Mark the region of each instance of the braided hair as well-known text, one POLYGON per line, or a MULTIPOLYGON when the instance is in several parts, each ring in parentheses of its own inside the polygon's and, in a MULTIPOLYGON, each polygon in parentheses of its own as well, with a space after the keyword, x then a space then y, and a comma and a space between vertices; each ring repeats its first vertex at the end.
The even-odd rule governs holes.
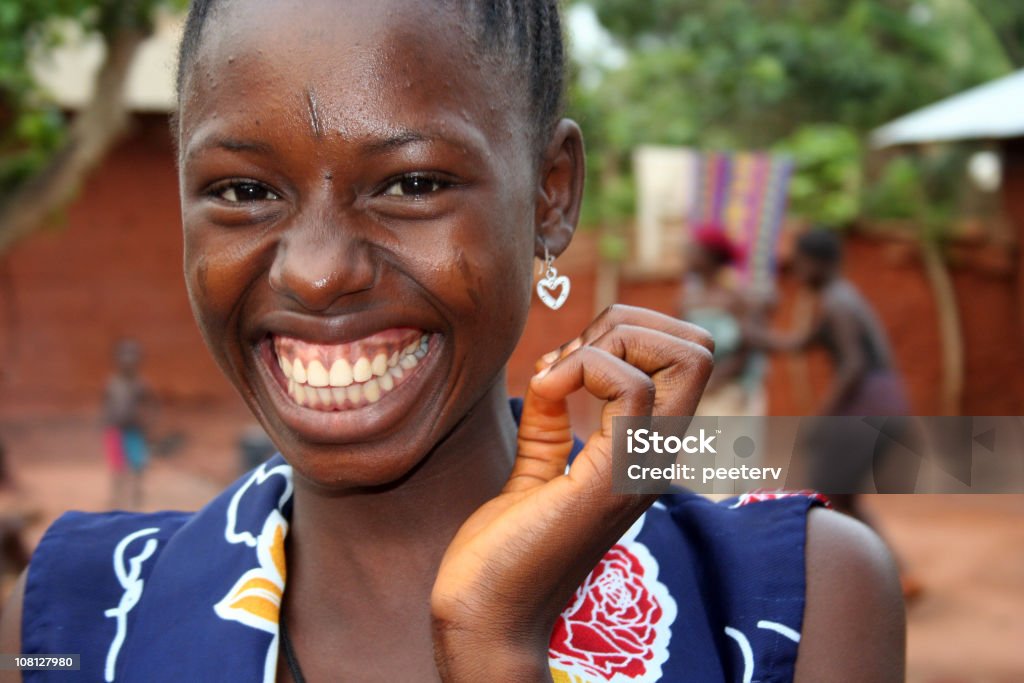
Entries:
MULTIPOLYGON (((537 142, 545 144, 562 113, 565 78, 565 53, 558 0, 436 0, 441 4, 455 4, 470 16, 476 31, 474 37, 479 48, 500 59, 511 73, 525 79, 525 88, 529 97, 530 113, 537 123, 537 142)), ((177 78, 177 91, 180 101, 184 82, 199 49, 204 28, 217 0, 191 0, 179 54, 177 78)))

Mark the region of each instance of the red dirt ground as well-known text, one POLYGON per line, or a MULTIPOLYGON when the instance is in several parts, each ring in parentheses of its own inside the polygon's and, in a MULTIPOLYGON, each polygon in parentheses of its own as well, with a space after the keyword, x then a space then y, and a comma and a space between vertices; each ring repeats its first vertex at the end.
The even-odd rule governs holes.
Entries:
MULTIPOLYGON (((876 497, 870 502, 893 544, 923 582, 927 592, 909 608, 908 683, 1021 683, 1024 679, 1024 531, 1024 496, 896 496, 876 497)), ((101 454, 99 433, 93 416, 72 419, 0 422, 0 436, 8 448, 10 464, 27 500, 41 510, 41 519, 30 529, 29 538, 34 545, 49 522, 65 509, 101 510, 108 503, 109 483, 101 454)), ((239 473, 234 438, 249 420, 242 407, 228 409, 164 413, 163 429, 183 432, 187 441, 177 454, 156 459, 147 476, 145 509, 194 509, 207 501, 239 473)))

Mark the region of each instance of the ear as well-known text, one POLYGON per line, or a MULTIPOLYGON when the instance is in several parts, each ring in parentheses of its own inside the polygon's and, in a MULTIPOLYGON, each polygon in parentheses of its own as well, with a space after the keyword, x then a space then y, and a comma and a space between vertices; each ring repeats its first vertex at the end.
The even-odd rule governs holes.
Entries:
POLYGON ((541 169, 536 211, 535 253, 538 258, 544 258, 545 248, 554 256, 558 256, 568 247, 578 223, 585 179, 585 159, 582 134, 578 125, 572 120, 562 119, 556 126, 550 142, 544 153, 541 169))

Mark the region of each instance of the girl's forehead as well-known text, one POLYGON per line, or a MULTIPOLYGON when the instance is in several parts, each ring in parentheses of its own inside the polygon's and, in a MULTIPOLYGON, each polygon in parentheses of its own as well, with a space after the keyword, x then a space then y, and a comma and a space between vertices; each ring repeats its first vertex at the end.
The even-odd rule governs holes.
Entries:
POLYGON ((408 0, 275 2, 271 0, 231 0, 217 7, 203 28, 202 40, 182 85, 181 118, 183 136, 199 121, 241 112, 289 111, 319 133, 356 134, 356 129, 416 127, 416 123, 445 127, 444 118, 489 122, 506 131, 526 123, 507 120, 513 113, 527 112, 525 87, 512 87, 512 74, 499 66, 491 53, 484 57, 467 22, 450 4, 408 0))

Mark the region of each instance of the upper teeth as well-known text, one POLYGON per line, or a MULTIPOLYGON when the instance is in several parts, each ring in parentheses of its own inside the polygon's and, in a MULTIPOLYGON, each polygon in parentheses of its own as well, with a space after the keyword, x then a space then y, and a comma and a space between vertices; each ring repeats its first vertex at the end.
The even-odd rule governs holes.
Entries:
POLYGON ((368 381, 372 376, 372 372, 370 362, 366 357, 361 357, 353 366, 353 377, 356 382, 362 383, 368 381))
POLYGON ((353 382, 353 374, 351 366, 347 360, 339 359, 334 362, 329 373, 329 385, 336 387, 342 387, 347 386, 353 382))
MULTIPOLYGON (((327 370, 319 360, 312 360, 306 369, 307 382, 310 386, 317 387, 326 387, 330 384, 327 370)), ((301 366, 301 362, 296 360, 297 363, 301 366)))
POLYGON ((398 381, 403 379, 407 371, 415 367, 426 354, 429 346, 429 336, 424 334, 421 338, 389 356, 383 350, 372 357, 362 356, 353 363, 343 358, 334 360, 329 370, 320 359, 313 359, 305 363, 297 357, 289 361, 279 354, 278 361, 283 373, 288 380, 288 391, 299 404, 314 407, 324 407, 339 406, 347 400, 352 405, 364 400, 369 403, 377 402, 384 393, 392 390, 398 381), (348 390, 331 392, 331 388, 348 390))

